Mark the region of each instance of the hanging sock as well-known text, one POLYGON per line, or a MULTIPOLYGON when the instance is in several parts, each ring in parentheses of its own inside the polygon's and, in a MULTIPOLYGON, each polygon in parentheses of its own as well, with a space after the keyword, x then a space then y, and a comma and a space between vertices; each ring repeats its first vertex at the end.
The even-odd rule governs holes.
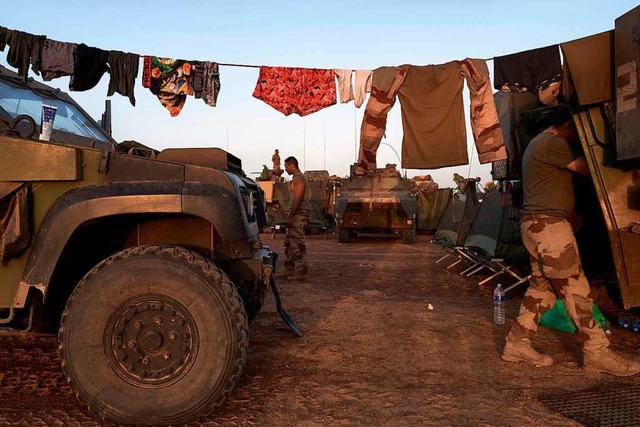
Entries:
POLYGON ((113 50, 109 52, 107 61, 109 66, 110 79, 108 89, 107 96, 111 96, 116 92, 124 96, 129 98, 131 105, 135 106, 135 99, 134 94, 135 80, 138 74, 139 68, 139 55, 132 53, 126 53, 113 50))
POLYGON ((367 93, 371 93, 372 83, 372 70, 356 70, 355 73, 354 104, 357 108, 360 108, 364 102, 367 93))
POLYGON ((287 116, 293 113, 303 116, 319 111, 336 103, 336 84, 333 70, 327 69, 294 68, 284 67, 271 67, 261 66, 253 97, 261 100, 273 108, 287 116))
POLYGON ((143 87, 149 88, 152 93, 157 96, 160 102, 169 112, 172 117, 176 117, 180 112, 184 105, 187 95, 193 95, 191 64, 184 60, 178 60, 170 58, 164 58, 153 56, 144 56, 143 77, 143 87))
POLYGON ((42 47, 46 38, 44 35, 35 35, 24 32, 12 30, 8 30, 6 34, 6 42, 9 46, 9 50, 7 54, 7 63, 13 67, 18 69, 18 75, 27 78, 28 70, 30 64, 33 71, 39 76, 42 47))
POLYGON ((4 51, 5 48, 7 43, 8 36, 11 31, 7 28, 2 26, 0 26, 0 51, 4 51))
POLYGON ((191 61, 193 76, 192 82, 193 86, 194 96, 197 99, 203 99, 206 104, 212 107, 216 107, 218 94, 221 88, 218 64, 214 62, 202 61, 191 61))
POLYGON ((354 99, 353 95, 352 82, 352 70, 340 69, 334 69, 334 72, 338 80, 338 85, 340 96, 340 103, 347 103, 354 99))

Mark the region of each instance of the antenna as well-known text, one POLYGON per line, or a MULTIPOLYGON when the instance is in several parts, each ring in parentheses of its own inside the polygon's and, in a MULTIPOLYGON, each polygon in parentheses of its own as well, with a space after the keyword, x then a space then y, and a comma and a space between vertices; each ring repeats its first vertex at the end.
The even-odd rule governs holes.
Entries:
POLYGON ((102 127, 109 136, 112 137, 112 131, 111 108, 111 100, 105 100, 105 110, 103 114, 102 115, 101 125, 102 127))
POLYGON ((324 156, 323 169, 326 170, 326 123, 323 123, 323 144, 324 156))
POLYGON ((358 150, 357 131, 357 110, 354 102, 354 162, 358 162, 358 150))

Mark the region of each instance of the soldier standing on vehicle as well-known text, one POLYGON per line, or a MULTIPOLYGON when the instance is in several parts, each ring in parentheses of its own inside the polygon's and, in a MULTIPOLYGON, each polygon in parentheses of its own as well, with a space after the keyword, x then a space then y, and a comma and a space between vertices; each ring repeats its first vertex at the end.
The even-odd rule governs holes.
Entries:
POLYGON ((574 150, 570 142, 577 142, 577 132, 571 115, 568 109, 558 115, 551 126, 532 139, 525 151, 522 162, 524 190, 524 199, 521 229, 523 242, 530 255, 532 270, 529 287, 523 299, 518 316, 506 338, 502 359, 511 362, 526 362, 538 366, 549 366, 554 362, 552 357, 538 352, 532 347, 531 339, 543 314, 555 304, 557 296, 563 301, 568 313, 577 327, 577 338, 582 344, 584 357, 583 364, 587 371, 608 373, 617 376, 630 376, 640 372, 640 363, 617 355, 608 348, 609 342, 604 331, 594 319, 589 284, 582 268, 576 240, 573 234, 574 202, 572 173, 589 176, 589 170, 585 158, 574 150))
POLYGON ((286 221, 286 236, 284 244, 286 259, 284 263, 285 271, 289 277, 299 280, 304 280, 308 273, 308 268, 306 256, 305 229, 308 225, 309 221, 309 210, 310 190, 306 179, 299 168, 297 159, 292 156, 285 158, 285 170, 292 178, 289 186, 290 200, 291 202, 289 215, 286 221))
POLYGON ((272 168, 275 182, 279 182, 280 181, 280 177, 282 173, 281 166, 281 160, 279 154, 279 150, 275 148, 275 152, 272 156, 272 164, 273 162, 272 168))

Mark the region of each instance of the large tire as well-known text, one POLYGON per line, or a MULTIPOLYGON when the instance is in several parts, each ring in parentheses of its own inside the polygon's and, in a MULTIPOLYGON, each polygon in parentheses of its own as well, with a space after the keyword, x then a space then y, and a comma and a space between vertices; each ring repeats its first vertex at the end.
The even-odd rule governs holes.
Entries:
POLYGON ((180 247, 164 246, 142 246, 122 251, 101 262, 82 279, 69 299, 62 317, 59 338, 63 370, 80 400, 103 419, 124 424, 183 424, 209 413, 224 400, 236 383, 246 360, 248 343, 248 321, 240 296, 227 276, 210 261, 196 253, 180 247))

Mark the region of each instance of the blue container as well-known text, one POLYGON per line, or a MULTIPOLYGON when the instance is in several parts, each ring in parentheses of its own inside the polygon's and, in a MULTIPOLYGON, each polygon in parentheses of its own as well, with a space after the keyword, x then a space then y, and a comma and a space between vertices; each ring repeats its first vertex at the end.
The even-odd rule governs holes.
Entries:
POLYGON ((628 318, 624 317, 620 317, 618 321, 618 325, 622 328, 626 329, 630 328, 631 324, 631 323, 628 318))

